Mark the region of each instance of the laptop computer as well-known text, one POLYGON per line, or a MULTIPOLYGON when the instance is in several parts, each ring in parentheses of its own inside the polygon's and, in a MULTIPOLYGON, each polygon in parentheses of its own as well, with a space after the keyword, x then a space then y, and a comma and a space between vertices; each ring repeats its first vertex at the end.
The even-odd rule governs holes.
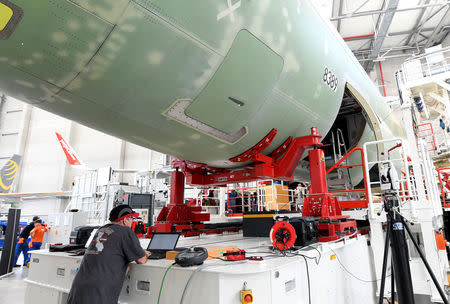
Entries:
POLYGON ((174 250, 178 241, 180 234, 178 233, 154 233, 150 242, 147 249, 151 254, 148 259, 164 259, 166 256, 166 252, 169 251, 174 250))

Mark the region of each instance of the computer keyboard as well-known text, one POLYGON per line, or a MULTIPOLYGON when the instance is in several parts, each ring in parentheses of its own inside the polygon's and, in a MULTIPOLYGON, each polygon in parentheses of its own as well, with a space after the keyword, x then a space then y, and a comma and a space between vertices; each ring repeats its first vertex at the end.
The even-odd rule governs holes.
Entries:
POLYGON ((147 258, 150 259, 165 259, 166 257, 166 252, 151 252, 151 255, 147 258))

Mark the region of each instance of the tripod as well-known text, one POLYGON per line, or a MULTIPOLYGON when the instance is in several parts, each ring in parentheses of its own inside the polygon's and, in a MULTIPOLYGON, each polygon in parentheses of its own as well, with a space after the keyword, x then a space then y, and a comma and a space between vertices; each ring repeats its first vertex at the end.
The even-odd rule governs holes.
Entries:
POLYGON ((392 303, 395 303, 394 288, 394 281, 397 292, 399 304, 414 304, 414 298, 407 243, 405 235, 405 229, 418 252, 444 303, 449 304, 445 294, 435 276, 432 270, 406 222, 406 219, 396 210, 399 205, 398 199, 395 194, 388 192, 385 196, 384 208, 387 214, 387 227, 384 251, 382 274, 379 299, 379 304, 383 303, 386 274, 388 252, 390 243, 392 254, 392 260, 391 258, 392 268, 391 287, 392 303))

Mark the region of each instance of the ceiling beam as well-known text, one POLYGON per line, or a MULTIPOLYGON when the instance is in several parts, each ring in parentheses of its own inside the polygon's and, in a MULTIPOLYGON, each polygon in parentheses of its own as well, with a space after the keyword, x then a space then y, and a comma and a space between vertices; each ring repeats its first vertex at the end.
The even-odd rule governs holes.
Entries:
POLYGON ((436 27, 435 28, 435 29, 429 38, 425 46, 427 48, 432 46, 439 40, 437 39, 443 28, 446 24, 446 20, 450 17, 450 6, 448 6, 443 16, 436 27))
MULTIPOLYGON (((338 16, 342 15, 343 7, 343 0, 339 0, 338 15, 338 16)), ((341 26, 341 21, 339 18, 337 25, 337 30, 340 34, 341 26)))
POLYGON ((427 22, 433 18, 445 8, 446 8, 446 6, 442 6, 436 10, 429 16, 423 21, 421 26, 425 25, 427 22))
MULTIPOLYGON (((349 41, 366 40, 370 40, 374 39, 374 34, 369 34, 365 35, 353 36, 347 37, 343 37, 344 40, 349 41)), ((407 31, 392 32, 387 35, 387 37, 390 37, 406 35, 417 34, 420 32, 417 30, 409 30, 407 31)), ((435 30, 435 28, 425 28, 419 31, 422 33, 431 32, 435 30)))
MULTIPOLYGON (((398 58, 409 57, 416 55, 415 53, 405 53, 401 54, 391 55, 383 57, 383 60, 388 59, 398 58)), ((373 60, 368 58, 362 57, 358 58, 357 56, 357 60, 361 62, 365 62, 372 61, 373 63, 373 60)))
MULTIPOLYGON (((415 34, 419 33, 419 32, 418 28, 417 30, 404 31, 394 32, 389 33, 388 36, 397 36, 411 34, 415 34)), ((431 28, 424 28, 420 30, 421 33, 430 32, 434 31, 435 28, 433 27, 431 28)))
MULTIPOLYGON (((387 7, 387 13, 385 13, 380 24, 378 28, 378 32, 376 33, 376 37, 373 43, 372 51, 369 57, 374 60, 378 58, 382 45, 386 37, 394 16, 398 7, 399 0, 390 0, 387 7)), ((364 69, 368 72, 372 70, 374 66, 374 62, 369 60, 364 69)))
MULTIPOLYGON (((380 53, 387 52, 387 51, 391 52, 395 51, 412 50, 417 50, 417 46, 410 46, 402 45, 404 46, 400 46, 389 48, 387 48, 380 50, 380 53)), ((362 54, 371 53, 372 51, 372 49, 368 48, 370 49, 364 49, 356 51, 353 52, 356 54, 362 54)), ((424 47, 424 45, 419 45, 418 48, 424 47)))
POLYGON ((420 36, 426 39, 428 39, 430 38, 426 36, 422 33, 419 33, 420 36))
MULTIPOLYGON (((343 19, 358 17, 371 15, 386 14, 392 12, 392 9, 388 8, 385 10, 372 10, 363 12, 351 13, 346 14, 337 16, 330 19, 331 21, 335 21, 343 19)), ((396 12, 401 12, 414 10, 423 9, 429 7, 444 6, 448 6, 450 5, 450 1, 444 1, 440 3, 421 5, 407 8, 397 9, 396 12)))
MULTIPOLYGON (((446 6, 442 6, 436 10, 429 16, 423 21, 419 27, 420 28, 422 28, 427 22, 433 18, 438 14, 444 9, 446 8, 446 6)), ((414 43, 416 43, 417 44, 419 39, 419 35, 417 35, 413 38, 415 38, 414 43)), ((435 28, 435 26, 433 29, 434 32, 435 28)))
MULTIPOLYGON (((384 14, 380 14, 376 19, 377 19, 376 23, 374 27, 374 33, 378 35, 378 33, 377 33, 380 27, 380 25, 383 19, 384 14)), ((380 10, 387 10, 385 9, 389 8, 389 0, 383 0, 380 10)), ((372 40, 370 41, 369 46, 371 47, 368 47, 372 50, 374 46, 374 41, 376 38, 377 40, 377 36, 374 36, 374 40, 372 40)), ((367 69, 369 64, 370 63, 366 62, 363 67, 367 72, 367 69)), ((372 16, 372 20, 373 20, 375 16, 372 16)), ((370 54, 368 57, 370 58, 370 54)))
POLYGON ((367 0, 361 4, 355 11, 352 12, 355 13, 356 13, 370 1, 371 0, 367 0))
MULTIPOLYGON (((411 40, 417 31, 419 31, 418 35, 421 32, 420 27, 421 21, 424 16, 425 12, 426 12, 427 8, 423 8, 419 15, 413 28, 413 30, 406 40, 405 45, 409 45, 411 41, 411 40)), ((425 0, 425 3, 423 4, 427 5, 429 4, 431 0, 425 0)))

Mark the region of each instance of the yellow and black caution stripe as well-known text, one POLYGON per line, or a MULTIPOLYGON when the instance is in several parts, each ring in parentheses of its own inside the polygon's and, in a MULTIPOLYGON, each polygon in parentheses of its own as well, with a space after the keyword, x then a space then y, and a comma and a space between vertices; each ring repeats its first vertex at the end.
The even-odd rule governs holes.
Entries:
POLYGON ((18 6, 7 0, 0 0, 0 39, 8 39, 11 35, 22 18, 23 16, 23 9, 18 6))

